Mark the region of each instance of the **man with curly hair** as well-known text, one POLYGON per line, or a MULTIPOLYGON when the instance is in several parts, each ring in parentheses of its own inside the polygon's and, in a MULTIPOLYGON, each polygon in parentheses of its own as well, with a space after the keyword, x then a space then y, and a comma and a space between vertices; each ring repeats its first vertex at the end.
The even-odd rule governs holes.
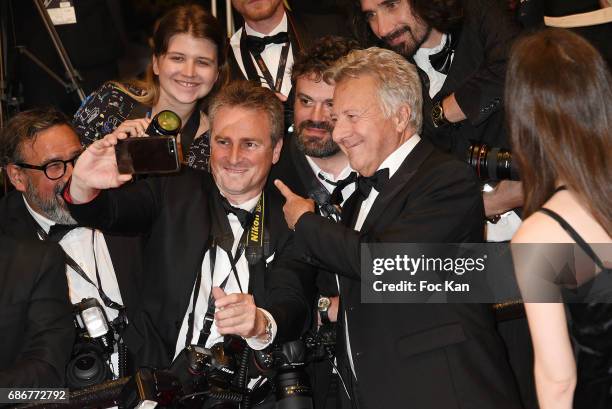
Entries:
MULTIPOLYGON (((347 156, 332 139, 333 124, 331 114, 335 86, 324 81, 324 73, 340 59, 359 46, 356 41, 337 36, 326 36, 321 38, 306 51, 299 54, 292 69, 292 81, 296 96, 293 106, 293 131, 286 134, 279 162, 272 169, 269 183, 276 179, 281 179, 295 192, 303 196, 316 198, 317 202, 329 206, 339 205, 355 191, 355 173, 349 164, 347 156)), ((315 301, 319 317, 317 321, 326 328, 335 329, 339 301, 337 284, 334 275, 324 272, 317 274, 317 287, 318 297, 315 301)), ((329 363, 325 361, 309 366, 316 409, 335 407, 334 391, 337 384, 329 363)))

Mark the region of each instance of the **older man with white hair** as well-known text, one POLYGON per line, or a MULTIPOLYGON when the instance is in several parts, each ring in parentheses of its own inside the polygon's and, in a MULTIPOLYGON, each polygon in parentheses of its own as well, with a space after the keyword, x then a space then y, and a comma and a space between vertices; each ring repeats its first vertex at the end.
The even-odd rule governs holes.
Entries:
POLYGON ((295 229, 296 243, 305 260, 339 274, 342 334, 339 338, 338 367, 349 392, 342 407, 375 408, 410 407, 422 409, 455 408, 492 408, 517 409, 521 406, 502 342, 497 334, 490 305, 480 304, 365 304, 361 302, 360 248, 362 243, 449 243, 481 241, 483 232, 483 206, 477 181, 467 165, 435 150, 429 142, 420 138, 422 103, 420 80, 415 67, 399 55, 379 47, 351 52, 327 74, 335 86, 332 117, 335 123, 333 139, 348 156, 351 167, 359 172, 358 189, 345 204, 343 214, 344 225, 331 222, 313 213, 313 203, 292 193, 280 180, 275 183, 287 200, 284 210, 288 226, 295 229))

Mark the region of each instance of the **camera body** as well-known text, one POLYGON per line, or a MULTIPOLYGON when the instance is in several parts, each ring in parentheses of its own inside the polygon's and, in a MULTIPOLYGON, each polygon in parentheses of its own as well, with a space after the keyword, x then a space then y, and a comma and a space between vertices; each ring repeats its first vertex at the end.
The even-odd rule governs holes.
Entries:
POLYGON ((330 323, 321 326, 317 331, 311 331, 300 339, 279 345, 273 345, 269 351, 254 351, 256 364, 268 378, 272 380, 278 409, 306 409, 313 408, 313 395, 309 377, 305 369, 308 363, 329 359, 333 359, 335 351, 336 329, 336 324, 330 323))
POLYGON ((95 298, 87 298, 74 305, 74 321, 77 332, 71 358, 66 369, 67 386, 71 389, 80 389, 99 384, 105 381, 113 379, 113 373, 110 366, 110 356, 116 350, 117 344, 115 338, 114 324, 109 322, 103 308, 95 298))

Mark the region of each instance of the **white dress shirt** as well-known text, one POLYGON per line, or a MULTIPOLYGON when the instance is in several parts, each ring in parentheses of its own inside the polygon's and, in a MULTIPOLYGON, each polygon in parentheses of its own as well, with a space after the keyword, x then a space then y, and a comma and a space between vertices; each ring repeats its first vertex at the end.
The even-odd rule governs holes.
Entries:
MULTIPOLYGON (((201 271, 202 277, 194 313, 193 334, 190 344, 197 344, 203 324, 204 317, 208 308, 208 302, 212 286, 218 287, 230 275, 224 290, 226 294, 235 293, 240 293, 240 288, 232 270, 230 261, 226 252, 217 246, 214 273, 211 281, 210 266, 210 250, 206 252, 202 265, 201 271)), ((184 347, 187 336, 189 315, 193 309, 193 292, 195 288, 195 284, 190 297, 190 301, 179 332, 175 350, 175 358, 184 347)), ((247 260, 243 251, 236 264, 240 285, 245 294, 248 290, 249 282, 249 268, 247 260)), ((265 310, 260 308, 272 325, 272 336, 270 342, 265 342, 255 337, 246 339, 249 346, 256 350, 261 350, 271 344, 277 333, 277 326, 271 314, 265 310)), ((235 254, 244 230, 236 216, 231 213, 227 215, 234 237, 232 253, 235 254)), ((207 348, 223 340, 223 335, 220 334, 214 321, 206 344, 207 348)), ((259 195, 235 207, 245 210, 252 211, 258 203, 259 195)))
MULTIPOLYGON (((391 179, 407 157, 421 139, 418 134, 414 134, 397 149, 384 160, 377 170, 389 168, 389 179, 391 179)), ((354 229, 359 232, 366 218, 379 194, 379 192, 373 187, 367 198, 362 202, 354 229)), ((345 324, 345 333, 346 343, 349 361, 353 375, 356 377, 349 337, 348 324, 348 319, 346 314, 344 314, 345 324)), ((340 286, 338 276, 336 275, 338 286, 340 286)))
MULTIPOLYGON (((76 262, 91 281, 97 285, 96 270, 96 265, 104 293, 114 302, 123 305, 122 299, 112 261, 102 232, 89 228, 79 227, 67 233, 59 242, 64 251, 76 262), (92 235, 94 235, 95 251, 92 245, 92 235)), ((114 320, 118 315, 118 310, 106 307, 98 292, 97 288, 85 280, 71 267, 66 264, 66 273, 68 284, 70 301, 73 305, 85 298, 96 298, 103 308, 109 321, 114 320)), ((44 231, 48 233, 51 227, 56 223, 33 210, 25 199, 23 199, 28 211, 44 231)), ((113 372, 116 378, 119 372, 118 363, 118 352, 111 354, 111 362, 113 372)))
MULTIPOLYGON (((330 181, 336 183, 348 177, 354 170, 348 165, 340 172, 337 178, 336 178, 331 174, 324 171, 320 168, 310 156, 305 155, 306 159, 310 166, 315 176, 323 185, 327 189, 330 194, 334 191, 336 185, 329 183, 330 181), (324 181, 317 175, 321 174, 325 179, 324 181)), ((356 186, 354 182, 345 187, 342 191, 342 196, 343 202, 350 197, 355 190, 356 186)))
MULTIPOLYGON (((275 82, 282 50, 285 44, 267 44, 261 55, 263 61, 275 82)), ((280 92, 287 97, 292 89, 291 78, 291 71, 294 60, 292 46, 290 45, 287 61, 285 68, 283 80, 280 92)), ((240 40, 243 28, 241 28, 230 38, 230 44, 239 67, 247 79, 246 72, 242 58, 240 47, 240 40)), ((287 14, 284 14, 280 23, 268 34, 259 33, 245 23, 246 34, 259 37, 272 36, 280 32, 287 32, 288 26, 287 14)), ((262 86, 269 87, 252 55, 250 55, 256 70, 261 79, 262 86)))
MULTIPOLYGON (((443 48, 447 39, 447 34, 443 34, 440 44, 432 48, 419 48, 415 54, 414 57, 415 64, 425 72, 429 79, 429 94, 431 99, 439 92, 443 85, 447 76, 444 74, 439 72, 433 68, 429 59, 429 56, 440 52, 443 48)), ((454 57, 454 53, 451 57, 451 62, 454 57)))

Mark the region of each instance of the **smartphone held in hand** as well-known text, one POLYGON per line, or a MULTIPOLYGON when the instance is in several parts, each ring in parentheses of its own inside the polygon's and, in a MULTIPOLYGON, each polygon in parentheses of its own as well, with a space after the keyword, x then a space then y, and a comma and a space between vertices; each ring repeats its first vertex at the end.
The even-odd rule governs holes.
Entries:
POLYGON ((176 138, 172 136, 152 136, 150 137, 135 137, 119 140, 115 148, 116 157, 118 169, 120 174, 149 174, 170 173, 179 171, 180 167, 179 148, 178 149, 176 138))

